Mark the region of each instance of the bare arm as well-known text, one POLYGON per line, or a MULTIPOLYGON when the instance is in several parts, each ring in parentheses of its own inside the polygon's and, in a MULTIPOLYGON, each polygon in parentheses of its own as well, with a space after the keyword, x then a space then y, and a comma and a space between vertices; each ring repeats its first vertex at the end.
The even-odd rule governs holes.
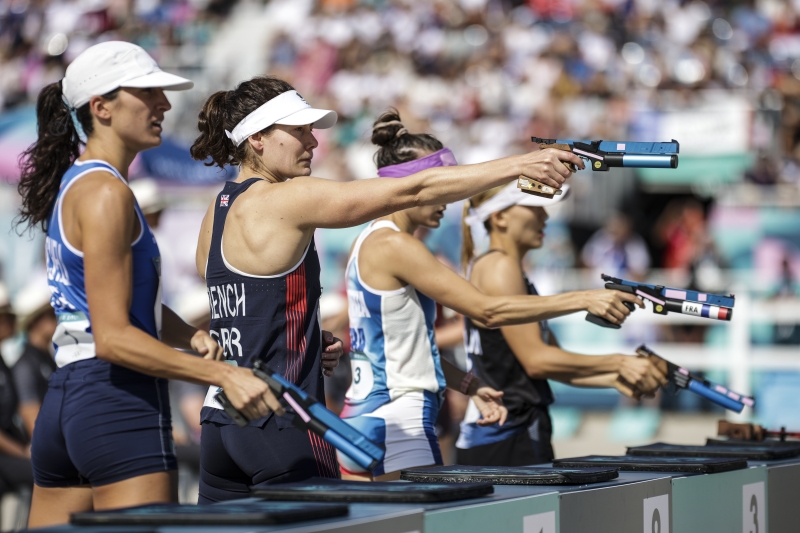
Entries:
MULTIPOLYGON (((503 392, 483 385, 479 378, 473 376, 466 393, 473 401, 481 413, 482 417, 476 424, 483 426, 491 425, 497 423, 502 426, 506 420, 508 412, 502 401, 503 392)), ((468 374, 445 359, 441 359, 441 364, 445 379, 448 388, 460 392, 462 383, 468 374)))
MULTIPOLYGON (((418 240, 408 234, 385 230, 378 247, 370 244, 369 254, 378 253, 380 262, 391 275, 411 285, 431 298, 461 314, 468 316, 482 326, 491 328, 505 325, 518 324, 549 319, 587 309, 619 324, 630 312, 621 302, 626 301, 641 303, 638 298, 623 292, 603 290, 570 292, 555 296, 530 296, 518 291, 492 296, 483 293, 469 282, 445 266, 418 240)), ((499 273, 498 277, 509 279, 508 273, 499 273)))
POLYGON ((267 415, 271 409, 282 412, 280 405, 263 382, 254 376, 250 370, 236 367, 217 361, 201 359, 172 349, 130 323, 129 316, 132 294, 132 239, 136 228, 133 196, 129 188, 115 178, 101 173, 84 177, 68 194, 72 194, 84 259, 86 295, 92 322, 97 357, 148 375, 224 387, 232 403, 250 418, 267 415), (83 189, 87 194, 79 194, 83 189))
POLYGON ((193 350, 202 355, 205 359, 224 360, 224 352, 217 342, 206 331, 200 330, 188 324, 167 306, 162 304, 162 342, 174 348, 185 350, 193 350))
POLYGON ((571 172, 561 161, 572 162, 583 168, 581 159, 570 152, 553 149, 546 149, 479 164, 427 169, 409 177, 396 179, 371 179, 345 183, 309 177, 296 177, 279 190, 275 190, 271 209, 293 225, 302 229, 322 227, 327 228, 351 227, 400 210, 416 206, 446 204, 473 196, 480 192, 508 182, 524 174, 559 189, 571 172))
POLYGON ((28 449, 23 444, 12 438, 3 431, 0 430, 0 453, 11 456, 25 458, 30 456, 28 449))
POLYGON ((29 436, 32 436, 34 430, 35 422, 42 404, 37 401, 31 401, 20 404, 18 408, 18 412, 21 418, 26 431, 29 436))

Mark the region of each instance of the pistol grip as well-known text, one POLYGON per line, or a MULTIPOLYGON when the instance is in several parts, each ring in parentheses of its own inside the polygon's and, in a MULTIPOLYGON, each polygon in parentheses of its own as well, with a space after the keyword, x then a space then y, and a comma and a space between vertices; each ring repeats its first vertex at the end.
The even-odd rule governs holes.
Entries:
POLYGON ((556 195, 562 194, 562 191, 553 187, 543 184, 540 182, 522 175, 518 177, 517 187, 523 192, 544 198, 551 199, 556 195))
POLYGON ((215 394, 215 399, 222 405, 224 410, 235 422, 240 427, 246 427, 249 421, 243 414, 234 407, 223 391, 215 394))
POLYGON ((613 323, 599 316, 587 312, 585 320, 596 325, 607 328, 616 329, 620 329, 621 325, 613 323))

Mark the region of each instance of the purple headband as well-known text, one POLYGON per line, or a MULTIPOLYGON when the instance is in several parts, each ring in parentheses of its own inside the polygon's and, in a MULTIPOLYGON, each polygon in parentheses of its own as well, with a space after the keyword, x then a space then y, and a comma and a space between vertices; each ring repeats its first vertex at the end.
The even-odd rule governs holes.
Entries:
POLYGON ((388 166, 378 169, 378 177, 385 177, 398 178, 408 176, 429 168, 448 166, 456 166, 457 162, 452 152, 448 148, 444 148, 422 158, 394 165, 388 166))

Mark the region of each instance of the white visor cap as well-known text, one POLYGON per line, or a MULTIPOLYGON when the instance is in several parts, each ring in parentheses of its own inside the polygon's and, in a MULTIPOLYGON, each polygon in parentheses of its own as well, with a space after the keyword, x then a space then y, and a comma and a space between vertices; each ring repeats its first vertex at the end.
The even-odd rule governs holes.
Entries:
POLYGON ((131 43, 120 41, 108 41, 90 47, 80 54, 67 68, 62 84, 64 99, 71 108, 78 108, 89 102, 92 96, 101 96, 119 88, 161 88, 167 90, 187 90, 193 87, 194 83, 187 79, 162 71, 154 60, 143 48, 131 43))
POLYGON ((468 226, 482 225, 484 221, 488 220, 492 214, 506 209, 515 205, 537 207, 549 207, 565 199, 569 196, 570 188, 569 184, 563 184, 561 188, 562 194, 554 196, 553 198, 546 198, 526 193, 519 189, 516 180, 504 187, 501 191, 475 208, 470 208, 465 221, 468 226))
POLYGON ((312 108, 294 89, 283 93, 268 101, 247 116, 230 132, 226 130, 226 134, 236 146, 240 145, 250 136, 275 124, 293 126, 297 126, 313 124, 315 129, 327 129, 336 124, 338 117, 336 111, 312 108))

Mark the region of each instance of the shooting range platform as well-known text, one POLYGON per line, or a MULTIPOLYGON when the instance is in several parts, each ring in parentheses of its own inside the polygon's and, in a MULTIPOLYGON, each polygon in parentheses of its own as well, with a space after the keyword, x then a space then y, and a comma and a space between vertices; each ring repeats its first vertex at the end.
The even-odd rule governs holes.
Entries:
MULTIPOLYGON (((781 533, 796 532, 800 517, 800 458, 775 461, 750 461, 738 469, 715 473, 640 471, 620 471, 617 478, 596 483, 544 485, 494 484, 489 495, 483 490, 470 490, 463 493, 472 497, 447 501, 420 501, 423 497, 411 502, 357 502, 351 497, 344 503, 330 497, 316 501, 279 501, 251 498, 214 506, 241 513, 242 505, 262 506, 291 504, 297 510, 308 504, 318 514, 320 506, 347 507, 347 514, 322 518, 261 525, 197 526, 134 524, 127 526, 105 526, 71 525, 37 531, 82 532, 92 533, 101 531, 184 533, 190 531, 217 533, 223 531, 287 531, 295 533, 329 532, 376 533, 484 533, 491 531, 530 533, 728 533, 781 533)), ((553 469, 552 465, 540 465, 541 469, 553 469)), ((400 481, 396 484, 416 485, 410 482, 400 481)))

